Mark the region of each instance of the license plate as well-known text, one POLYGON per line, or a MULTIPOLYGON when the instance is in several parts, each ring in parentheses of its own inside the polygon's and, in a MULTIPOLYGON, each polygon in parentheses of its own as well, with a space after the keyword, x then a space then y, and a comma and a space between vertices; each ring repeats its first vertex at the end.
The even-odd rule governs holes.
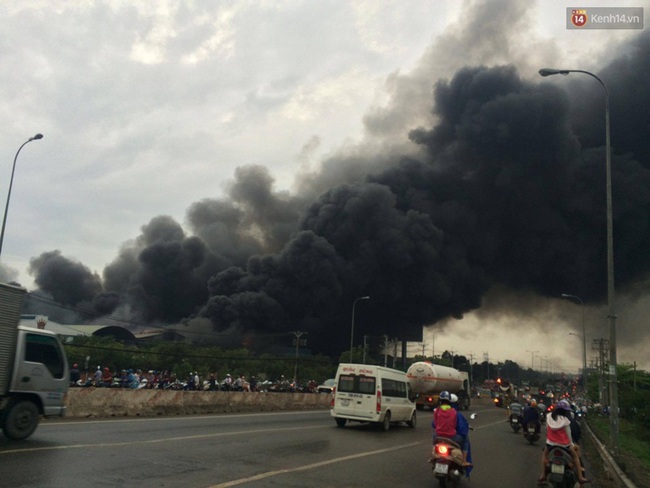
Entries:
POLYGON ((563 474, 564 472, 564 465, 560 464, 551 464, 551 472, 554 474, 563 474))
POLYGON ((447 474, 448 472, 448 464, 438 463, 436 463, 435 466, 434 470, 436 474, 447 474))
POLYGON ((517 418, 513 418, 512 421, 512 423, 518 423, 518 419, 517 418))
POLYGON ((531 433, 535 433, 535 428, 531 427, 532 428, 528 428, 528 432, 531 433))
POLYGON ((348 407, 350 402, 348 399, 341 399, 341 405, 344 407, 348 407))

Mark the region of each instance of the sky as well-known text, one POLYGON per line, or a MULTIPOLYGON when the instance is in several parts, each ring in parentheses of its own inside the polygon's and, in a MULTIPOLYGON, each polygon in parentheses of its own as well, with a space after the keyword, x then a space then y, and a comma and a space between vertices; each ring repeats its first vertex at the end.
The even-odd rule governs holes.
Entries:
MULTIPOLYGON (((243 318, 241 308, 256 306, 279 321, 299 317, 304 327, 312 327, 334 297, 340 301, 346 331, 352 296, 399 297, 405 322, 435 323, 424 343, 494 361, 511 359, 528 366, 535 354, 574 372, 581 364, 580 332, 584 311, 589 358, 592 340, 608 336, 602 290, 606 267, 572 281, 560 272, 541 277, 553 262, 566 269, 560 253, 517 273, 518 261, 533 262, 527 253, 499 251, 501 273, 484 265, 492 254, 463 250, 480 256, 443 275, 464 277, 444 287, 449 295, 417 314, 412 309, 438 293, 406 300, 402 292, 372 283, 380 276, 406 289, 411 281, 390 258, 390 273, 369 272, 367 281, 351 279, 374 265, 341 250, 351 241, 327 219, 327 210, 345 208, 340 202, 349 197, 392 211, 369 213, 419 242, 433 242, 470 219, 451 220, 450 205, 418 204, 409 192, 399 193, 395 167, 410 159, 443 169, 458 161, 466 175, 479 174, 476 149, 449 134, 463 124, 454 103, 476 84, 502 83, 520 98, 499 92, 500 108, 485 102, 485 119, 502 109, 521 116, 509 124, 525 126, 523 104, 534 104, 541 143, 515 149, 520 160, 527 149, 558 161, 581 160, 588 166, 602 145, 600 127, 590 129, 593 118, 602 115, 602 91, 592 80, 575 77, 543 79, 536 73, 541 66, 603 71, 613 89, 624 84, 609 62, 627 55, 645 30, 566 30, 566 1, 248 1, 182 2, 160 1, 25 1, 1 1, 0 53, 5 69, 0 72, 0 202, 6 197, 17 148, 38 132, 45 136, 22 147, 18 156, 0 261, 0 277, 44 292, 66 306, 101 302, 113 313, 132 313, 141 322, 166 324, 191 316, 222 323, 218 331, 243 330, 263 315, 243 318), (322 288, 299 298, 273 288, 283 267, 319 274, 322 288), (183 268, 166 274, 171 247, 155 246, 161 242, 178 244, 183 268), (210 302, 202 309, 191 298, 217 273, 226 273, 210 284, 210 302), (337 249, 328 268, 314 266, 315 256, 330 256, 323 239, 337 249), (543 96, 548 96, 549 117, 557 117, 557 129, 545 129, 543 96), (262 299, 258 284, 265 266, 271 266, 262 299), (586 306, 559 297, 561 293, 583 295, 586 306), (180 292, 160 284, 166 279, 185 283, 180 292), (334 292, 343 275, 354 284, 334 292), (549 140, 559 141, 555 153, 545 154, 549 140), (294 302, 315 303, 308 312, 294 302), (249 256, 281 256, 252 262, 249 256), (180 297, 172 306, 166 293, 180 297), (428 211, 437 216, 422 222, 428 211)), ((644 267, 624 262, 619 303, 619 361, 650 367, 644 267)), ((636 140, 613 140, 619 154, 650 167, 636 140)), ((397 243, 351 218, 347 226, 374 235, 373 255, 381 263, 381 247, 397 243)), ((570 245, 587 245, 599 231, 572 228, 560 234, 570 245)), ((386 311, 369 302, 358 307, 359 326, 386 311)), ((599 252, 577 252, 578 270, 597 267, 599 252)), ((554 186, 541 174, 538 182, 526 179, 521 193, 535 194, 534 184, 554 186)), ((451 179, 435 191, 470 191, 451 179)), ((620 0, 616 6, 644 7, 647 21, 649 2, 620 0)), ((641 254, 645 240, 641 237, 623 247, 641 254)), ((488 123, 475 137, 501 137, 499 124, 490 136, 488 123)), ((431 251, 419 244, 405 249, 414 255, 431 251)), ((647 114, 647 99, 639 94, 638 113, 647 114)), ((413 280, 431 284, 439 277, 426 275, 413 280)), ((531 220, 546 218, 531 204, 531 220)), ((580 191, 574 187, 556 189, 564 195, 580 191)), ((471 241, 469 229, 458 240, 471 241)), ((400 167, 400 179, 411 173, 400 167)))

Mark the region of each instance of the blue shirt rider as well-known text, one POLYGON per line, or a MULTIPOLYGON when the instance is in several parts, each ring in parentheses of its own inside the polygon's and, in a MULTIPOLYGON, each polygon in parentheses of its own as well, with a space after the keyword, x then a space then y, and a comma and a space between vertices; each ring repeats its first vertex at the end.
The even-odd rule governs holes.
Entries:
POLYGON ((469 434, 470 428, 467 420, 459 410, 458 400, 458 396, 454 394, 451 394, 451 404, 457 411, 457 423, 456 430, 457 434, 462 440, 460 444, 463 452, 463 465, 465 468, 465 473, 468 478, 472 467, 471 448, 469 440, 469 434))

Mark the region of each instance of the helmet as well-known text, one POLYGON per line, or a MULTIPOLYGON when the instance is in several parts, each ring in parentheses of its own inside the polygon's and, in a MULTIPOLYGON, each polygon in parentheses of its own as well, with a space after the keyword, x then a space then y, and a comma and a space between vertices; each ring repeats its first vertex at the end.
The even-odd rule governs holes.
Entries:
POLYGON ((564 410, 569 411, 571 410, 570 405, 567 400, 561 400, 557 403, 556 408, 556 409, 560 409, 564 410))
POLYGON ((447 391, 442 391, 439 396, 439 398, 440 400, 451 401, 451 397, 449 392, 447 391))
POLYGON ((531 400, 530 404, 532 407, 536 407, 537 406, 537 402, 534 398, 533 400, 531 400))
POLYGON ((458 401, 458 397, 457 395, 452 393, 450 396, 451 402, 452 403, 457 403, 458 401))

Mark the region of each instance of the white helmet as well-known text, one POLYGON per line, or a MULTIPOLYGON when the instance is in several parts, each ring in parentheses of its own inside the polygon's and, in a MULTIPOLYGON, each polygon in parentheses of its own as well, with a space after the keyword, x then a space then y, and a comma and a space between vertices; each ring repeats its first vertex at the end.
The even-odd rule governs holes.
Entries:
POLYGON ((458 401, 458 397, 457 395, 452 393, 450 396, 451 398, 451 403, 457 403, 458 401))

